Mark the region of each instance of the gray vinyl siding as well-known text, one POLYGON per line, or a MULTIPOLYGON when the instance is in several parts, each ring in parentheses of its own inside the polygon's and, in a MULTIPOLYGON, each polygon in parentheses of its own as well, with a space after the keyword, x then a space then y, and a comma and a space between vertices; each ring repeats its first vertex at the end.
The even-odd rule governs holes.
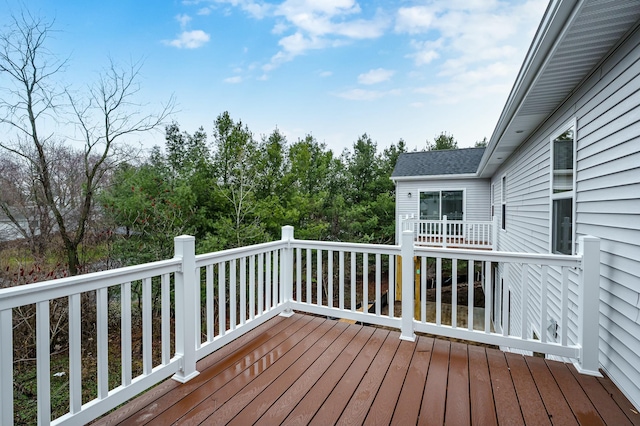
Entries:
MULTIPOLYGON (((600 362, 607 373, 636 406, 640 406, 640 33, 637 29, 573 94, 507 161, 491 180, 499 191, 502 174, 507 174, 507 231, 499 231, 499 250, 507 250, 545 253, 549 251, 550 225, 549 164, 551 135, 573 119, 577 120, 576 218, 576 239, 582 235, 592 235, 601 239, 600 322, 600 362)), ((575 304, 578 276, 571 271, 570 340, 575 339, 576 321, 575 304)), ((520 307, 518 300, 512 306, 518 314, 520 307)), ((518 271, 512 271, 509 279, 515 279, 518 271)), ((556 307, 551 307, 552 315, 557 314, 556 307)), ((530 291, 539 292, 535 285, 530 291)), ((534 301, 529 308, 536 310, 534 301)))
POLYGON ((465 190, 465 220, 470 221, 487 221, 491 220, 490 213, 490 179, 485 179, 469 178, 471 179, 424 180, 398 181, 396 184, 396 218, 407 215, 413 215, 417 217, 419 212, 419 195, 421 191, 456 190, 465 190), (411 198, 407 195, 411 193, 411 198))

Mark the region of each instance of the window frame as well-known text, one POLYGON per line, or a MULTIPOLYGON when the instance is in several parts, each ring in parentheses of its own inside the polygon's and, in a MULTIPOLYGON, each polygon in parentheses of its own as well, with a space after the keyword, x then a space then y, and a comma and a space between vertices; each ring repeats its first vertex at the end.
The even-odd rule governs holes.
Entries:
MULTIPOLYGON (((441 189, 419 189, 417 199, 417 216, 421 221, 421 210, 420 201, 422 193, 431 192, 437 192, 439 195, 439 220, 443 220, 442 217, 442 192, 462 192, 462 207, 463 221, 467 220, 467 208, 466 203, 467 199, 466 195, 466 188, 443 188, 441 189)), ((449 217, 448 220, 452 220, 449 217)))
POLYGON ((505 172, 501 177, 501 196, 500 194, 501 200, 501 215, 500 219, 501 223, 501 229, 506 232, 506 212, 507 200, 506 195, 507 179, 507 175, 505 172))
POLYGON ((576 189, 577 163, 577 120, 575 117, 566 122, 550 135, 549 140, 550 153, 549 178, 549 253, 556 254, 566 254, 560 252, 554 251, 554 234, 555 230, 554 215, 554 205, 556 200, 571 200, 571 213, 572 217, 571 224, 571 249, 569 254, 576 254, 576 189), (554 193, 554 156, 555 152, 554 147, 554 141, 561 135, 571 129, 573 129, 572 158, 572 189, 562 192, 554 193))

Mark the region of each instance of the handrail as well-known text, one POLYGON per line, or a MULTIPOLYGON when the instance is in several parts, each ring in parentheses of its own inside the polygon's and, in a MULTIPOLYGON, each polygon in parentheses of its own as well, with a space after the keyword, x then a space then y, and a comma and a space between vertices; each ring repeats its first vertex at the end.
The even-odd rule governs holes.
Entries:
POLYGON ((0 311, 34 303, 45 301, 120 284, 126 281, 134 281, 143 279, 151 275, 160 275, 180 271, 181 259, 173 258, 165 260, 80 275, 0 289, 0 311))

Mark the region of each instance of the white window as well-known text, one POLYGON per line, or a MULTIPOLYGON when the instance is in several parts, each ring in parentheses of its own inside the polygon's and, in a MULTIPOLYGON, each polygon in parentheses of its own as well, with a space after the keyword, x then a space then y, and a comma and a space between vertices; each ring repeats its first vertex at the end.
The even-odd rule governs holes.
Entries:
POLYGON ((506 175, 503 175, 501 181, 501 228, 506 231, 506 195, 507 179, 506 175))
POLYGON ((575 132, 576 126, 574 121, 569 125, 565 126, 557 133, 551 136, 551 185, 550 192, 551 204, 550 208, 551 228, 551 253, 574 254, 574 216, 575 180, 575 157, 576 141, 575 132))
POLYGON ((421 220, 442 220, 445 215, 448 220, 464 220, 464 190, 444 190, 442 191, 420 191, 419 215, 421 220))

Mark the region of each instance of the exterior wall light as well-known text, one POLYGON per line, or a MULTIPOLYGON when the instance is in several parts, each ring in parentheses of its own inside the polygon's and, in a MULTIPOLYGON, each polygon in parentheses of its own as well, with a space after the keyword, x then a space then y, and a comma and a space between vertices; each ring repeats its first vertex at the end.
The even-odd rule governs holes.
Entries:
POLYGON ((412 193, 410 191, 408 194, 408 198, 411 198, 412 197, 412 193))

